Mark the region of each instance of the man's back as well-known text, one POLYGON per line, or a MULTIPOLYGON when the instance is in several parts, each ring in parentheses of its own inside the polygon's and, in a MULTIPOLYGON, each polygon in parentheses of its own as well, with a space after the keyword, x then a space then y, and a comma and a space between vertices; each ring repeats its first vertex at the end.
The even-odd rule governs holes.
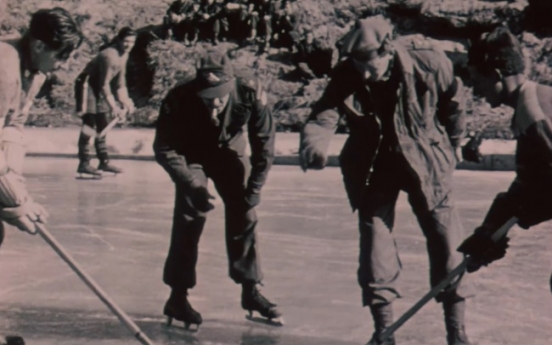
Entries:
POLYGON ((2 52, 0 55, 0 118, 2 118, 2 126, 7 115, 11 115, 19 112, 19 105, 21 94, 21 86, 20 63, 19 55, 16 49, 11 45, 5 42, 0 42, 0 51, 2 52))

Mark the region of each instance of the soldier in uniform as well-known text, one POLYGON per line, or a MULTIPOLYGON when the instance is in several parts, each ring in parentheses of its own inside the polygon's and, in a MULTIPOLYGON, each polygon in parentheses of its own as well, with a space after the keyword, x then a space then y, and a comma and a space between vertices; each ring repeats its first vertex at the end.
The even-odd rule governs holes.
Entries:
MULTIPOLYGON (((75 91, 77 102, 77 114, 82 114, 83 125, 95 128, 99 135, 108 125, 108 112, 124 121, 126 114, 134 113, 134 105, 128 94, 126 83, 126 70, 129 53, 133 48, 136 41, 137 32, 128 27, 124 27, 119 32, 111 45, 102 51, 88 63, 84 70, 78 77, 75 83, 75 91)), ((106 172, 121 173, 121 169, 109 163, 109 159, 105 136, 95 136, 95 143, 96 152, 100 162, 97 170, 90 165, 90 151, 89 144, 91 137, 87 132, 81 131, 78 142, 79 154, 79 164, 77 172, 81 174, 101 175, 101 171, 106 172)))
POLYGON ((255 208, 260 203, 260 193, 273 162, 275 136, 273 118, 266 104, 266 94, 255 80, 235 74, 230 61, 225 54, 211 52, 199 60, 196 78, 172 89, 162 103, 153 146, 157 162, 166 170, 175 184, 176 194, 171 242, 164 270, 164 282, 173 289, 164 309, 164 315, 189 324, 202 324, 201 315, 192 308, 187 298, 188 290, 196 285, 195 267, 198 255, 198 244, 206 219, 206 213, 215 207, 211 204, 207 184, 209 177, 224 202, 226 219, 226 238, 230 277, 237 283, 242 285, 242 308, 251 311, 256 311, 268 319, 277 319, 282 314, 259 291, 256 286, 264 279, 258 259, 259 251, 256 235, 257 218, 255 208), (244 156, 247 141, 244 135, 248 136, 251 153, 250 160, 244 156))
POLYGON ((552 218, 552 209, 548 201, 552 190, 552 87, 528 80, 524 75, 525 63, 521 45, 515 36, 505 27, 499 27, 474 41, 469 50, 469 68, 474 87, 474 93, 484 97, 493 108, 502 104, 510 106, 515 110, 511 126, 517 140, 516 161, 516 176, 508 190, 497 195, 481 225, 475 231, 458 249, 471 257, 469 271, 474 271, 487 264, 504 256, 508 245, 508 238, 504 237, 495 242, 491 238, 495 231, 513 216, 518 217, 518 226, 527 229, 552 218))
MULTIPOLYGON (((360 250, 358 280, 362 290, 363 305, 369 307, 374 321, 374 342, 393 321, 392 302, 402 295, 397 282, 401 266, 393 234, 396 202, 400 191, 408 192, 408 200, 426 238, 430 264, 430 279, 433 286, 437 284, 464 259, 456 249, 465 236, 451 197, 452 174, 457 162, 455 152, 465 129, 464 106, 461 81, 453 75, 452 63, 442 51, 429 47, 406 46, 392 39, 393 27, 382 16, 376 16, 361 20, 340 40, 341 55, 345 57, 332 71, 331 80, 320 99, 316 102, 301 133, 300 154, 303 170, 324 168, 329 139, 335 131, 340 117, 345 116, 351 133, 339 157, 345 186, 353 211, 359 211, 360 250)), ((448 345, 469 345, 464 326, 465 299, 470 292, 461 276, 436 297, 443 305, 448 345)), ((394 338, 385 340, 385 345, 395 345, 394 338)))
MULTIPOLYGON (((1 134, 0 167, 0 220, 29 233, 36 233, 35 223, 46 223, 48 214, 42 206, 35 202, 28 192, 21 174, 24 157, 23 142, 23 127, 33 100, 45 79, 47 74, 59 68, 82 43, 83 37, 79 27, 68 12, 62 8, 40 9, 32 15, 28 32, 19 39, 0 42, 0 117, 4 123, 1 134)), ((25 344, 20 337, 6 337, 6 344, 25 344)), ((4 238, 4 225, 0 221, 0 245, 4 238)))

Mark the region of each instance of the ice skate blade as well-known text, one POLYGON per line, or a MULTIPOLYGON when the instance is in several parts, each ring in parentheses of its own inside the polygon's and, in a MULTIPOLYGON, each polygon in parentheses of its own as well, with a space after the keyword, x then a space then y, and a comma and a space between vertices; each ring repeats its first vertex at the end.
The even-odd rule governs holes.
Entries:
POLYGON ((100 180, 102 179, 102 175, 97 175, 81 173, 77 173, 76 179, 83 180, 100 180))
POLYGON ((200 331, 199 330, 200 325, 195 323, 183 322, 183 323, 182 327, 181 325, 173 324, 173 318, 171 317, 167 317, 167 321, 165 325, 166 328, 171 328, 175 329, 184 330, 188 332, 196 333, 200 331), (196 325, 195 329, 190 327, 192 326, 190 325, 196 325))
POLYGON ((281 327, 285 325, 283 317, 279 317, 270 319, 260 316, 255 316, 251 313, 245 316, 247 320, 276 327, 281 327))

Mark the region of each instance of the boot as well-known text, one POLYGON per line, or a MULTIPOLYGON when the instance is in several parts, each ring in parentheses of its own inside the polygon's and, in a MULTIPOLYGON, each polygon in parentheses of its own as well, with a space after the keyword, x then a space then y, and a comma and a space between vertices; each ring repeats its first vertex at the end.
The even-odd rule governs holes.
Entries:
POLYGON ((380 304, 370 305, 370 310, 373 317, 374 323, 374 333, 371 340, 368 344, 381 345, 395 345, 395 341, 394 336, 389 337, 384 341, 380 343, 379 338, 386 328, 387 328, 393 324, 393 311, 391 303, 378 303, 380 304))
POLYGON ((464 318, 465 316, 465 300, 461 299, 463 300, 457 301, 449 301, 445 300, 443 303, 443 306, 445 318, 445 323, 447 335, 447 341, 448 345, 471 345, 467 337, 465 330, 464 318))
POLYGON ((25 342, 23 338, 19 336, 6 336, 5 339, 6 340, 0 339, 0 345, 25 345, 25 342))
POLYGON ((260 293, 255 284, 249 284, 247 283, 242 285, 242 290, 241 305, 243 309, 249 311, 249 316, 251 319, 253 311, 257 311, 260 315, 268 319, 269 322, 275 321, 274 322, 283 324, 281 318, 282 314, 278 310, 275 304, 272 303, 260 293))
POLYGON ((98 170, 105 172, 110 172, 116 174, 121 173, 124 171, 123 170, 117 167, 110 164, 109 165, 109 160, 102 160, 99 165, 98 168, 98 170))
POLYGON ((77 173, 81 175, 90 175, 95 178, 100 178, 102 177, 102 173, 98 170, 91 166, 89 160, 81 160, 77 169, 77 173))
POLYGON ((196 324, 199 330, 199 326, 202 322, 202 318, 200 313, 193 309, 191 305, 187 299, 187 290, 175 290, 173 289, 169 298, 165 305, 164 309, 164 313, 167 317, 167 325, 170 326, 173 319, 184 322, 186 329, 189 329, 190 324, 196 324))

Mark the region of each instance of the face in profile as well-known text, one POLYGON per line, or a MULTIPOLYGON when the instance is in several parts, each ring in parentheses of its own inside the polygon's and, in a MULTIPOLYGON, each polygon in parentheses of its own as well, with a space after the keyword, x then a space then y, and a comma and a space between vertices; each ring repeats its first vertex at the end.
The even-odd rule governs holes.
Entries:
POLYGON ((497 107, 501 105, 502 101, 503 85, 498 71, 488 68, 483 68, 476 66, 469 66, 469 71, 471 80, 473 87, 473 94, 480 97, 484 97, 491 107, 497 107))
POLYGON ((355 67, 361 74, 365 80, 374 81, 382 81, 388 79, 389 75, 390 65, 393 56, 391 52, 387 52, 372 59, 366 60, 362 60, 353 58, 353 62, 355 67))
POLYGON ((63 47, 59 49, 52 49, 42 42, 43 41, 35 40, 31 44, 31 59, 35 68, 44 73, 48 73, 58 69, 66 62, 70 55, 70 51, 69 51, 63 47))
POLYGON ((133 48, 136 42, 136 36, 128 36, 119 41, 119 48, 121 52, 126 53, 130 53, 130 52, 133 48))

